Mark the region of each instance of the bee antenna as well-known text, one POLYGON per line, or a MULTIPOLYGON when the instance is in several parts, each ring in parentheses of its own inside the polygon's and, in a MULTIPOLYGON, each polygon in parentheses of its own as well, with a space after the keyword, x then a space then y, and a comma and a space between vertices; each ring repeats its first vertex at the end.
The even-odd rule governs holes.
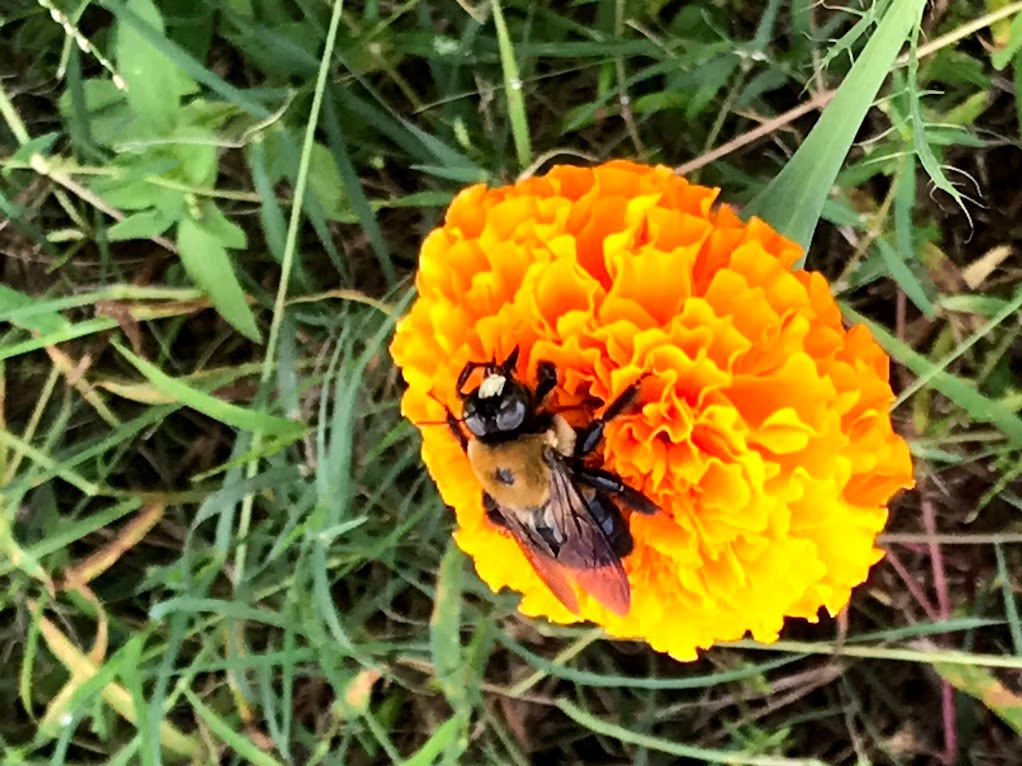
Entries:
POLYGON ((520 347, 516 344, 512 351, 502 364, 501 367, 505 373, 510 376, 513 376, 519 356, 520 351, 520 347))

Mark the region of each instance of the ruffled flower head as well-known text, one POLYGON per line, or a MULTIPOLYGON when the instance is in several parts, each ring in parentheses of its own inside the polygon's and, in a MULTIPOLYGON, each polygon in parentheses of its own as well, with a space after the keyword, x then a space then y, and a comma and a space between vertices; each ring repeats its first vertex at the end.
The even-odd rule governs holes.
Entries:
POLYGON ((422 426, 422 459, 457 518, 456 543, 473 558, 478 574, 495 592, 506 586, 522 594, 521 612, 563 623, 590 619, 615 636, 642 639, 680 659, 694 658, 697 649, 747 634, 764 641, 776 640, 786 615, 815 620, 821 606, 836 614, 883 553, 874 546, 892 494, 913 484, 909 450, 890 425, 888 359, 864 326, 845 329, 824 276, 793 268, 801 249, 756 218, 744 223, 729 207, 715 204, 717 190, 688 183, 669 169, 616 161, 592 168, 562 166, 509 187, 468 187, 452 202, 443 225, 430 233, 422 246, 415 304, 398 328, 391 350, 408 384, 401 410, 415 423, 443 421, 445 405, 460 415, 456 381, 466 362, 502 359, 519 346, 518 375, 534 387, 537 361, 551 360, 561 375, 552 401, 575 425, 584 423, 644 374, 639 402, 609 425, 598 453, 603 465, 656 502, 663 511, 653 516, 629 515, 634 551, 623 560, 631 590, 631 608, 619 617, 582 593, 577 616, 564 607, 530 566, 513 538, 486 519, 479 484, 456 439, 445 426, 422 426))

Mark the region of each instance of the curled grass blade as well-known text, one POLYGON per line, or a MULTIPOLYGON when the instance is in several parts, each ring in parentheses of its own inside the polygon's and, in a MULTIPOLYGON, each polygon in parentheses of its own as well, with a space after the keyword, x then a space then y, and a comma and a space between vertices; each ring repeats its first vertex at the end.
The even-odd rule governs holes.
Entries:
POLYGON ((759 216, 807 250, 829 193, 859 128, 904 44, 908 40, 925 5, 925 0, 905 0, 892 4, 837 92, 806 139, 780 172, 746 208, 746 214, 759 216))

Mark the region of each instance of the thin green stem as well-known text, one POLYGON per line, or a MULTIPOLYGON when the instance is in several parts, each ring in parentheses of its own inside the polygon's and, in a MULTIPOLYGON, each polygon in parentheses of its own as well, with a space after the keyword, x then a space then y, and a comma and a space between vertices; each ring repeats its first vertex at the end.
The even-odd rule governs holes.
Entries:
MULTIPOLYGON (((282 261, 280 282, 275 296, 274 307, 260 378, 261 388, 265 390, 274 370, 281 323, 283 319, 290 277, 294 261, 298 235, 315 137, 343 6, 343 0, 334 0, 333 11, 320 64, 301 155, 282 261)), ((247 550, 247 537, 250 530, 254 495, 248 493, 242 502, 238 531, 239 543, 235 560, 234 580, 236 587, 244 581, 247 550)), ((252 450, 257 456, 249 461, 246 472, 248 478, 254 477, 258 470, 258 455, 263 439, 262 431, 254 431, 252 450)))

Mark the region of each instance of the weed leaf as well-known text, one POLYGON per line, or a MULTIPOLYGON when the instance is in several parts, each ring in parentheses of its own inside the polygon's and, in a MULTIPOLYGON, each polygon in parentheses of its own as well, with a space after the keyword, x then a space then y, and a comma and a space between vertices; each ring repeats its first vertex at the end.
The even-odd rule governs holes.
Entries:
POLYGON ((201 223, 190 216, 186 216, 179 222, 177 241, 181 260, 191 280, 208 294, 217 311, 233 326, 246 337, 260 343, 261 337, 253 314, 246 301, 245 294, 237 277, 234 272, 229 254, 221 237, 205 223, 201 223))

